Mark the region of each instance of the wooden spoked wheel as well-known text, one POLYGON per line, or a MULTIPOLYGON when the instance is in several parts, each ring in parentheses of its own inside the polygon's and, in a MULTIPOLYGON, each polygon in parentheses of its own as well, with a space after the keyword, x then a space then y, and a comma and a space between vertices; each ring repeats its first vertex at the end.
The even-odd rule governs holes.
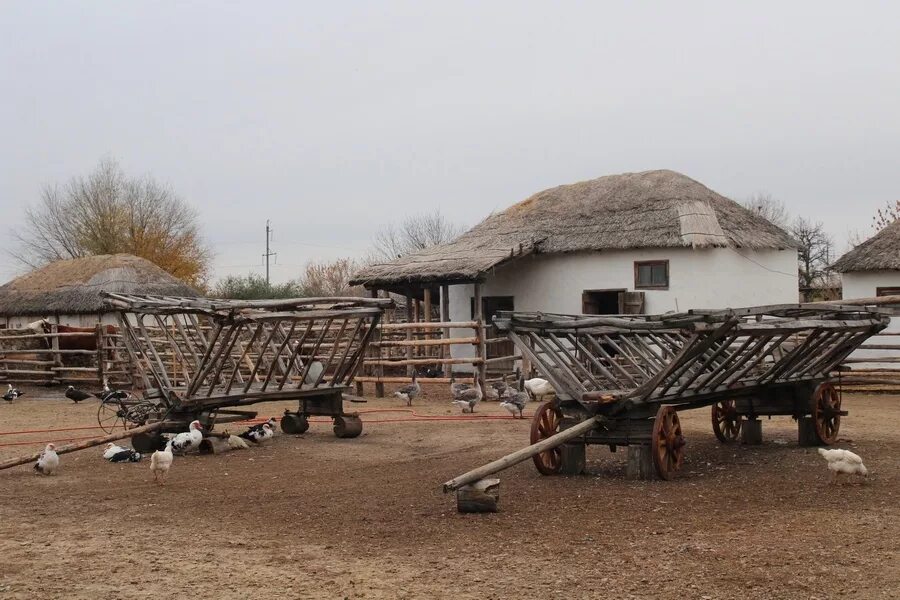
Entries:
POLYGON ((659 476, 665 480, 670 480, 683 464, 685 440, 677 413, 673 407, 663 406, 659 410, 655 419, 652 431, 651 445, 653 462, 659 476))
POLYGON ((814 392, 812 400, 812 416, 817 437, 822 444, 831 445, 836 441, 840 427, 841 415, 841 396, 833 384, 826 382, 819 385, 814 392))
POLYGON ((711 418, 713 431, 717 439, 726 444, 735 442, 738 438, 740 433, 742 422, 741 416, 737 412, 735 399, 719 401, 711 406, 711 418))
MULTIPOLYGON (((550 402, 545 402, 539 406, 532 420, 530 439, 532 445, 554 435, 559 432, 562 416, 562 412, 550 402)), ((562 465, 562 449, 557 447, 538 454, 533 457, 533 461, 537 470, 543 475, 554 475, 560 472, 562 465)))

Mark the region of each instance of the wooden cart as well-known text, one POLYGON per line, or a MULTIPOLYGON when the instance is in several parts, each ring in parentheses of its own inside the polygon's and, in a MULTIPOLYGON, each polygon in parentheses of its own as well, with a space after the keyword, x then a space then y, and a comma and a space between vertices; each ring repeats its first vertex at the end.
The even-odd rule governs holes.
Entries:
POLYGON ((163 424, 159 429, 131 437, 135 449, 146 452, 158 445, 161 433, 186 430, 189 423, 198 418, 208 432, 217 424, 255 417, 256 413, 238 408, 273 400, 298 400, 298 410, 285 412, 280 424, 285 433, 303 433, 309 428, 308 416, 320 415, 332 417, 336 436, 348 438, 359 436, 363 425, 357 414, 344 411, 343 400, 362 361, 370 339, 386 307, 392 306, 390 299, 330 298, 246 301, 131 295, 106 293, 105 302, 117 311, 123 339, 142 392, 139 399, 101 404, 101 418, 121 417, 126 427, 139 427, 156 422, 163 424))
POLYGON ((862 341, 888 326, 889 317, 867 307, 802 304, 709 311, 695 310, 680 314, 599 316, 506 312, 494 319, 497 326, 508 335, 519 351, 557 390, 557 398, 538 407, 531 427, 531 446, 445 484, 445 491, 453 490, 530 457, 541 474, 579 474, 585 465, 585 446, 591 444, 628 447, 627 475, 636 478, 671 478, 683 464, 685 445, 677 410, 711 406, 714 434, 725 444, 741 438, 747 443, 761 442, 761 416, 788 415, 798 420, 800 444, 830 444, 836 440, 842 415, 841 398, 828 376, 862 341))

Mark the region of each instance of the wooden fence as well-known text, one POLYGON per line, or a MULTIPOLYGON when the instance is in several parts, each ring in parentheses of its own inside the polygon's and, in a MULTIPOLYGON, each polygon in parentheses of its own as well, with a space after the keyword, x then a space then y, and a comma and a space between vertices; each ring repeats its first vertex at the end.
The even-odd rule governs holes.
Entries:
POLYGON ((98 325, 93 332, 60 332, 54 323, 48 332, 38 332, 33 329, 9 329, 0 331, 0 383, 25 383, 49 385, 58 384, 102 385, 105 380, 110 385, 131 385, 131 365, 119 334, 108 332, 104 326, 98 325), (61 347, 70 345, 64 340, 78 338, 80 348, 61 347))

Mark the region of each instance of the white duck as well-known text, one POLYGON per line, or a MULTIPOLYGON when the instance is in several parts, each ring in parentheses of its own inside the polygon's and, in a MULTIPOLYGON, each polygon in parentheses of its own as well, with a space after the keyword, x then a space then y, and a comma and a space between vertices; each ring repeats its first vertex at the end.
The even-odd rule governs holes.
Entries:
POLYGON ((168 475, 168 472, 174 460, 174 456, 172 451, 173 441, 169 439, 164 450, 157 450, 151 455, 150 468, 154 475, 155 482, 159 485, 164 485, 168 475))
POLYGON ((860 456, 850 451, 841 449, 831 449, 819 448, 818 453, 828 462, 827 467, 832 473, 832 483, 835 483, 841 474, 850 475, 856 475, 860 477, 868 477, 868 472, 860 456))
POLYGON ((127 450, 127 449, 116 444, 112 443, 107 443, 104 449, 103 454, 103 458, 107 460, 111 460, 116 454, 127 450))
POLYGON ((541 400, 546 396, 556 394, 555 390, 551 384, 547 380, 540 378, 533 378, 528 380, 524 381, 524 388, 532 399, 541 400))
POLYGON ((240 437, 258 444, 273 437, 274 437, 274 428, 267 422, 259 426, 252 428, 240 435, 240 437))
POLYGON ((41 454, 34 466, 34 470, 38 473, 45 475, 51 475, 58 469, 59 463, 59 457, 55 450, 57 449, 53 443, 48 443, 41 454))
POLYGON ((176 435, 172 440, 172 450, 182 454, 190 450, 198 450, 203 438, 200 421, 195 420, 190 423, 188 432, 183 432, 176 435))

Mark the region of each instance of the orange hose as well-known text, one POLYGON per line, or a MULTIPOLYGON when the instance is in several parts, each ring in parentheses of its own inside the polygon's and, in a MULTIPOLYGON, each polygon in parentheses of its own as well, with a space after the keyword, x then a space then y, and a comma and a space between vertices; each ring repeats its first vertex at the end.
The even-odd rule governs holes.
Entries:
MULTIPOLYGON (((381 419, 363 420, 364 423, 374 424, 387 423, 418 422, 475 421, 508 420, 514 419, 514 416, 496 415, 459 415, 455 416, 441 415, 420 415, 412 408, 398 408, 394 409, 365 409, 358 412, 362 414, 393 412, 411 413, 411 417, 407 418, 381 419)), ((100 429, 100 426, 81 426, 83 427, 62 428, 5 432, 0 432, 0 436, 7 435, 19 435, 100 429)), ((12 442, 0 444, 0 447, 28 445, 44 445, 48 443, 55 443, 88 439, 95 436, 82 436, 61 439, 38 441, 12 442)), ((242 421, 235 421, 234 424, 245 423, 261 423, 266 422, 268 418, 256 418, 242 421)), ((332 419, 326 418, 312 418, 308 420, 313 423, 328 423, 332 419)))

